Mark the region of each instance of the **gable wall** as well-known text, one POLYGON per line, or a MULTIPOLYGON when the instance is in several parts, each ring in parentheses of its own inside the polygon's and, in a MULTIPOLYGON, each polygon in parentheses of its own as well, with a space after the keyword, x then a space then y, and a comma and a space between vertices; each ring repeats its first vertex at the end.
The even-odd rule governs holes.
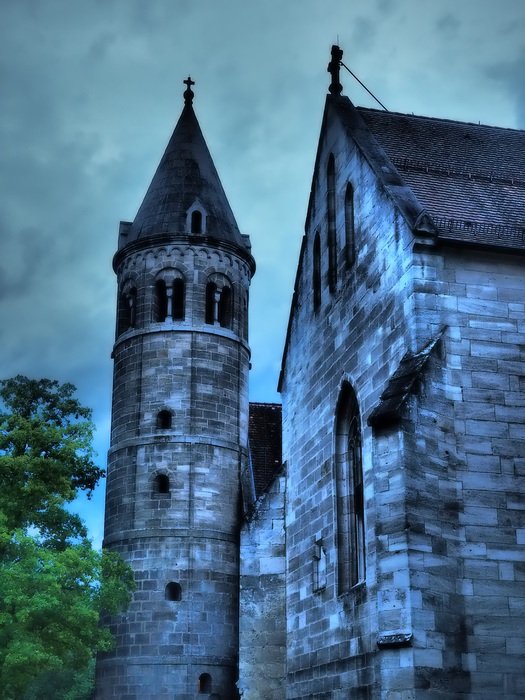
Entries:
MULTIPOLYGON (((410 616, 407 576, 398 574, 407 567, 406 547, 402 555, 387 550, 377 553, 375 531, 376 522, 398 512, 403 485, 398 479, 389 480, 387 464, 383 475, 372 466, 372 433, 365 420, 414 336, 411 266, 412 236, 362 155, 348 142, 336 119, 327 121, 330 125, 320 146, 319 169, 314 179, 314 200, 291 327, 283 384, 283 457, 288 463, 287 496, 287 528, 288 698, 346 698, 350 686, 358 699, 378 690, 379 673, 375 657, 379 622, 376 609, 377 589, 387 587, 402 609, 398 617, 410 616), (366 510, 367 572, 365 586, 361 585, 347 595, 338 597, 336 586, 336 557, 334 493, 333 433, 337 400, 343 378, 352 383, 360 406, 366 510), (335 155, 337 199, 338 279, 337 291, 331 295, 327 283, 326 168, 330 152, 335 155), (356 262, 348 269, 341 254, 344 232, 343 202, 347 181, 352 181, 355 193, 356 262), (313 311, 312 274, 312 249, 315 230, 320 230, 322 255, 322 290, 320 311, 313 311), (313 592, 313 557, 316 541, 322 541, 327 557, 326 589, 313 592)), ((400 688, 412 687, 412 670, 404 666, 398 649, 389 655, 390 674, 400 688)), ((398 441, 389 452, 390 460, 403 449, 398 441)))

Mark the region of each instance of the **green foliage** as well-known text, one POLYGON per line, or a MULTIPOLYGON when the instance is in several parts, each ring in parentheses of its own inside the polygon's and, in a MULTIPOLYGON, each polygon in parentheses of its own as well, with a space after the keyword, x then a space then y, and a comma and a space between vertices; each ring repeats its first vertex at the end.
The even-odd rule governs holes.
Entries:
POLYGON ((0 697, 4 700, 29 700, 40 696, 76 700, 87 696, 94 653, 112 648, 110 631, 99 624, 100 614, 114 614, 127 606, 133 585, 132 572, 115 553, 94 551, 86 536, 85 528, 78 516, 69 512, 66 507, 81 490, 90 494, 103 472, 92 460, 92 432, 91 413, 74 398, 74 386, 47 380, 32 380, 20 376, 0 382, 0 395, 4 407, 0 415, 0 697))

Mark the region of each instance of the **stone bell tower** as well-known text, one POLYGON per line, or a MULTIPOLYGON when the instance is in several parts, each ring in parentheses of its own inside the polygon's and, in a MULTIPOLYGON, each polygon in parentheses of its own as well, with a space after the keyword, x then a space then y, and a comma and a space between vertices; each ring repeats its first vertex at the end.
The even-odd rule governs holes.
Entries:
POLYGON ((192 80, 188 78, 183 111, 134 221, 120 224, 118 248, 113 264, 118 280, 118 301, 114 363, 113 405, 107 486, 104 547, 121 553, 134 569, 137 588, 128 611, 111 622, 117 642, 114 651, 99 658, 97 665, 97 699, 181 700, 208 697, 230 700, 237 696, 240 489, 239 470, 247 455, 249 345, 248 340, 248 290, 255 268, 248 237, 240 234, 193 110, 192 80))

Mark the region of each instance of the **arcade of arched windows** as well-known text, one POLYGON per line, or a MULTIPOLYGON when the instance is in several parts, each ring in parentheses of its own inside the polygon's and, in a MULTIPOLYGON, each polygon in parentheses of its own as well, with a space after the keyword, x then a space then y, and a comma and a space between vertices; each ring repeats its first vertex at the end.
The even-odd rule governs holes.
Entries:
MULTIPOLYGON (((155 323, 162 323, 167 321, 182 322, 186 319, 187 289, 184 275, 177 270, 169 269, 158 273, 148 291, 149 301, 141 299, 142 295, 137 293, 137 286, 128 280, 122 285, 118 301, 117 328, 117 336, 142 324, 137 322, 140 313, 155 323)), ((221 273, 212 273, 207 277, 204 287, 204 296, 202 310, 204 323, 232 330, 246 340, 248 336, 248 291, 241 288, 237 291, 228 277, 221 273)))

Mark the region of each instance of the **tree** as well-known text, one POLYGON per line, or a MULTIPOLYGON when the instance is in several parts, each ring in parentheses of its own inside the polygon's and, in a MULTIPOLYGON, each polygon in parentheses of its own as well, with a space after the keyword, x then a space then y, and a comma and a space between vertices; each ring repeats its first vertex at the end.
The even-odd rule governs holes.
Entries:
POLYGON ((34 380, 19 376, 0 382, 0 395, 3 405, 0 415, 0 699, 11 700, 39 697, 38 690, 44 682, 49 698, 81 698, 73 693, 72 687, 89 667, 97 651, 111 649, 112 640, 109 630, 99 624, 100 614, 113 614, 127 606, 133 586, 132 572, 117 554, 94 550, 86 535, 86 529, 79 517, 68 510, 68 505, 81 490, 89 495, 105 472, 93 462, 91 411, 81 405, 74 396, 75 386, 46 379, 34 380))

